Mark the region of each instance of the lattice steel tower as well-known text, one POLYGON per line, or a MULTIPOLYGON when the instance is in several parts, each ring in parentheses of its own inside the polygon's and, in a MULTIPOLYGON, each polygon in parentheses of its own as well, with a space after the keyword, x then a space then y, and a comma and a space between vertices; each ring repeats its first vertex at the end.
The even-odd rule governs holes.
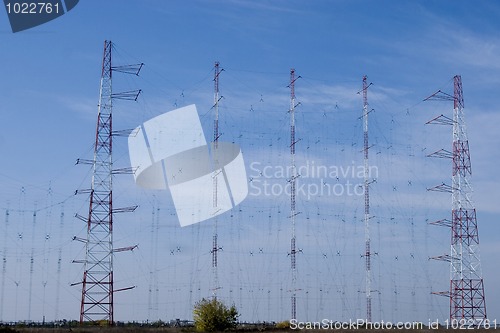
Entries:
POLYGON ((290 82, 289 86, 291 95, 290 102, 290 153, 291 159, 290 168, 291 172, 290 179, 290 184, 291 188, 290 193, 290 216, 292 229, 290 251, 292 280, 291 297, 291 319, 296 319, 296 304, 297 280, 296 257, 297 252, 296 245, 296 232, 295 217, 299 214, 296 210, 296 181, 299 176, 297 173, 295 162, 295 145, 297 142, 295 136, 295 107, 297 106, 295 98, 295 82, 300 76, 296 78, 294 69, 290 69, 290 82))
MULTIPOLYGON (((218 206, 218 175, 220 171, 214 169, 213 178, 213 204, 214 212, 216 215, 214 219, 213 230, 213 238, 211 254, 212 254, 213 286, 213 290, 212 290, 214 299, 217 299, 217 292, 219 288, 218 273, 218 251, 222 249, 218 244, 218 220, 217 213, 219 209, 218 206)), ((219 77, 222 70, 219 65, 220 64, 216 60, 214 68, 214 104, 213 106, 215 115, 214 120, 214 125, 213 150, 212 152, 215 165, 218 165, 218 143, 220 135, 219 132, 219 103, 222 98, 219 94, 219 77)))
POLYGON ((367 91, 369 86, 367 83, 367 76, 365 75, 362 80, 363 111, 363 128, 364 146, 363 151, 364 155, 364 214, 365 236, 365 285, 366 307, 366 320, 371 323, 372 319, 372 307, 371 284, 372 280, 371 265, 371 254, 370 217, 369 174, 369 157, 368 150, 369 152, 368 129, 368 104, 367 91))
POLYGON ((79 159, 76 163, 92 165, 93 171, 90 189, 77 191, 81 193, 88 193, 90 203, 87 217, 76 215, 87 224, 87 239, 74 238, 85 243, 85 260, 76 262, 84 263, 84 269, 82 282, 82 293, 80 311, 80 322, 88 321, 93 322, 106 322, 112 325, 114 321, 113 304, 114 292, 133 288, 114 289, 113 280, 113 259, 114 253, 134 249, 136 246, 117 249, 113 249, 113 217, 115 213, 133 211, 137 207, 113 208, 113 193, 112 186, 114 174, 125 173, 131 173, 130 169, 113 169, 112 146, 113 136, 121 134, 121 131, 113 132, 112 125, 112 119, 113 99, 137 100, 140 90, 114 94, 112 90, 112 72, 116 71, 138 75, 143 64, 136 65, 112 67, 112 41, 105 41, 100 84, 97 124, 93 160, 87 160, 79 159))
POLYGON ((454 105, 453 118, 441 115, 426 123, 429 124, 451 125, 453 129, 453 135, 452 152, 442 149, 429 155, 431 157, 448 158, 452 159, 452 185, 441 184, 429 190, 432 190, 451 193, 452 203, 451 221, 445 218, 432 224, 451 227, 451 251, 449 255, 440 256, 434 258, 450 261, 450 291, 434 293, 449 297, 450 301, 450 320, 466 320, 467 324, 473 322, 478 325, 487 318, 486 313, 485 295, 479 251, 479 241, 475 207, 472 198, 471 175, 472 175, 469 146, 464 113, 464 103, 461 76, 457 75, 454 79, 454 95, 438 91, 424 100, 444 100, 453 101, 454 105))

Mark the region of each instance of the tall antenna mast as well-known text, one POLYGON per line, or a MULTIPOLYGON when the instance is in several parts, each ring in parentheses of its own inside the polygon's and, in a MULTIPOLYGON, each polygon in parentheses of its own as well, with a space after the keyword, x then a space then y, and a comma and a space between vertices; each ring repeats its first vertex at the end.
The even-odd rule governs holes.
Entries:
POLYGON ((36 228, 37 212, 36 205, 35 203, 35 208, 33 212, 31 245, 32 244, 30 259, 30 270, 29 287, 28 316, 28 320, 31 320, 32 300, 32 287, 33 281, 34 265, 34 261, 35 247, 34 249, 35 233, 36 228))
MULTIPOLYGON (((62 259, 62 252, 63 248, 62 245, 60 245, 58 249, 57 272, 57 277, 56 284, 57 286, 55 298, 56 302, 55 309, 55 314, 54 318, 55 320, 59 320, 59 313, 60 291, 61 287, 60 289, 62 259)), ((61 210, 59 224, 59 244, 64 244, 63 243, 64 219, 64 204, 65 203, 61 204, 61 210)))
POLYGON ((464 321, 468 324, 481 326, 487 318, 484 287, 479 251, 479 240, 475 206, 472 200, 471 171, 470 153, 464 114, 464 103, 461 76, 457 75, 454 78, 454 96, 438 91, 424 100, 452 100, 454 104, 453 119, 442 115, 431 120, 426 124, 453 125, 453 135, 452 152, 442 149, 427 156, 452 159, 452 185, 441 184, 428 190, 451 193, 452 203, 451 221, 445 218, 432 224, 451 227, 451 254, 432 258, 450 262, 450 290, 445 292, 435 292, 435 294, 450 297, 450 321, 460 322, 464 321))
POLYGON ((105 41, 101 76, 96 137, 94 149, 93 172, 90 194, 90 202, 87 223, 86 256, 82 284, 82 294, 80 314, 80 322, 87 321, 104 320, 111 324, 114 320, 113 313, 113 239, 112 228, 113 224, 112 197, 112 69, 112 41, 105 41))
POLYGON ((300 214, 296 212, 296 180, 298 177, 295 162, 295 146, 296 142, 295 133, 295 108, 297 105, 295 99, 295 82, 300 76, 296 78, 295 75, 295 71, 292 67, 290 71, 290 82, 289 86, 291 94, 290 105, 290 152, 291 160, 290 165, 291 174, 290 183, 291 187, 290 196, 290 216, 292 228, 290 253, 291 263, 292 278, 291 315, 291 319, 296 319, 296 298, 297 286, 296 288, 297 280, 296 257, 297 250, 296 247, 296 235, 295 216, 300 214))
POLYGON ((77 192, 90 194, 89 212, 87 217, 76 215, 87 224, 87 239, 74 239, 85 242, 86 256, 84 261, 76 261, 84 264, 84 269, 82 282, 82 293, 80 309, 80 322, 88 321, 93 322, 106 322, 111 326, 114 321, 114 304, 113 300, 114 292, 131 289, 134 287, 114 289, 113 270, 113 259, 114 253, 132 249, 136 247, 113 249, 113 217, 115 213, 133 211, 138 207, 113 208, 112 187, 113 175, 131 173, 131 169, 121 169, 113 170, 112 146, 112 137, 122 132, 113 132, 112 125, 112 99, 137 100, 140 90, 117 93, 112 92, 112 71, 138 75, 143 64, 124 66, 112 67, 112 41, 105 41, 102 65, 96 134, 93 160, 78 159, 77 164, 92 164, 93 170, 91 189, 77 192))
POLYGON ((9 208, 7 208, 5 212, 5 218, 4 225, 5 223, 4 244, 3 254, 2 275, 1 289, 0 297, 1 295, 0 306, 0 321, 4 322, 3 321, 3 317, 4 305, 6 298, 4 293, 5 291, 5 279, 7 267, 7 254, 8 250, 7 243, 9 231, 9 216, 10 218, 9 208))
POLYGON ((367 83, 367 78, 366 74, 363 78, 362 94, 363 92, 363 111, 364 145, 363 153, 364 151, 364 214, 365 236, 365 281, 366 311, 366 320, 371 323, 372 319, 372 308, 371 285, 372 280, 371 265, 371 249, 370 226, 370 212, 369 179, 369 156, 368 152, 369 148, 368 133, 368 106, 367 91, 369 86, 367 83))
MULTIPOLYGON (((213 153, 214 165, 218 166, 218 141, 220 136, 219 131, 219 101, 223 98, 219 96, 219 77, 222 70, 219 66, 219 62, 216 60, 214 70, 214 103, 213 107, 215 112, 214 124, 213 153)), ((213 232, 213 243, 211 252, 212 254, 213 284, 213 297, 217 299, 217 290, 219 289, 218 274, 218 251, 221 249, 218 245, 218 236, 217 231, 218 217, 216 215, 214 219, 213 232)), ((215 168, 213 178, 213 201, 214 213, 217 214, 218 209, 218 175, 219 171, 215 168)))

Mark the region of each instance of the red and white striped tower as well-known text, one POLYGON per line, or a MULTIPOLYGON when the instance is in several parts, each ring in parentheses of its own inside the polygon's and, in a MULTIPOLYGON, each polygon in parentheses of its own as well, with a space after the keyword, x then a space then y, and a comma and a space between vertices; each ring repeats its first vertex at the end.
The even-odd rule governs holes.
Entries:
POLYGON ((480 325, 487 317, 486 313, 485 294, 480 259, 478 229, 476 217, 476 211, 472 198, 470 153, 464 114, 464 103, 461 76, 457 75, 454 78, 454 96, 439 91, 424 100, 452 100, 454 104, 453 119, 442 115, 431 120, 427 124, 438 124, 451 125, 453 129, 453 136, 452 151, 440 150, 428 156, 432 157, 451 158, 452 162, 452 186, 443 184, 430 189, 445 192, 451 193, 452 203, 451 221, 446 219, 435 222, 433 224, 451 227, 451 250, 449 255, 440 256, 434 258, 450 261, 450 292, 438 292, 434 294, 450 297, 450 320, 461 320, 468 324, 480 325))
POLYGON ((83 263, 84 269, 82 281, 73 285, 82 283, 82 290, 80 308, 80 322, 105 322, 111 326, 114 322, 114 306, 113 297, 115 292, 133 288, 114 289, 113 270, 113 263, 114 253, 124 251, 133 250, 136 246, 113 249, 113 218, 115 213, 134 211, 138 206, 119 208, 113 208, 113 192, 112 187, 114 174, 132 173, 131 168, 113 169, 112 141, 115 135, 120 135, 121 131, 113 131, 112 120, 113 99, 137 100, 140 90, 117 93, 112 93, 112 73, 116 71, 124 73, 138 75, 143 64, 120 66, 112 67, 112 53, 113 45, 111 41, 105 41, 100 84, 100 92, 94 150, 94 155, 92 160, 77 159, 77 164, 91 164, 93 169, 91 185, 90 189, 80 190, 76 192, 89 194, 89 208, 87 216, 75 215, 87 224, 87 234, 85 239, 75 237, 75 240, 85 242, 85 260, 74 260, 75 263, 83 263))
POLYGON ((102 66, 96 135, 94 148, 93 173, 90 195, 90 201, 87 222, 86 254, 82 284, 82 293, 80 315, 80 322, 87 321, 105 321, 112 325, 114 320, 113 311, 113 236, 112 229, 113 225, 112 190, 112 110, 112 41, 105 41, 102 66))

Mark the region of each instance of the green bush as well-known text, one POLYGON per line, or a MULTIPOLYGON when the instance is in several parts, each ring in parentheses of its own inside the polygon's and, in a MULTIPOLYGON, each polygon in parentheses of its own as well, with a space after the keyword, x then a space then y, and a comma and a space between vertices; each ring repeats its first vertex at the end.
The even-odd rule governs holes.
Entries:
POLYGON ((275 328, 278 329, 289 329, 290 327, 290 322, 288 321, 283 321, 276 323, 275 328))
POLYGON ((215 298, 211 300, 201 299, 194 307, 193 314, 195 327, 197 331, 207 332, 222 331, 235 328, 237 324, 237 319, 239 315, 234 305, 228 308, 225 304, 215 298))

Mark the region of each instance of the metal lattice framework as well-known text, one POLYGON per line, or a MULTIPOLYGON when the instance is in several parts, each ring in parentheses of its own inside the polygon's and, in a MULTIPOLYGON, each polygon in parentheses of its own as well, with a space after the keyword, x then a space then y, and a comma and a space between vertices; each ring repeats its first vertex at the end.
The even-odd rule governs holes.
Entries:
POLYGON ((130 169, 119 169, 113 170, 112 143, 113 135, 120 135, 121 131, 113 132, 112 123, 112 117, 113 99, 136 100, 142 91, 138 90, 115 94, 112 90, 112 74, 115 70, 119 72, 138 75, 143 64, 112 67, 112 51, 113 45, 111 41, 105 41, 102 65, 96 134, 94 148, 94 155, 92 160, 78 159, 77 164, 92 164, 92 173, 91 188, 87 190, 81 190, 76 192, 89 194, 89 208, 87 217, 75 215, 87 224, 87 234, 85 239, 74 238, 85 243, 85 260, 75 262, 84 264, 84 269, 82 282, 82 292, 80 310, 80 322, 104 322, 112 326, 114 321, 113 300, 114 292, 134 288, 130 287, 115 290, 113 282, 113 253, 133 250, 136 246, 113 249, 113 217, 115 213, 134 211, 136 207, 113 208, 113 175, 117 174, 132 173, 130 169))
POLYGON ((300 77, 295 77, 295 69, 290 69, 290 82, 289 86, 290 90, 290 153, 291 158, 290 169, 292 174, 290 176, 290 184, 291 188, 290 193, 290 215, 292 230, 290 250, 292 281, 291 298, 291 319, 296 319, 296 305, 297 279, 296 256, 297 252, 296 243, 296 226, 295 217, 299 214, 296 210, 296 181, 299 176, 297 173, 295 162, 295 144, 297 143, 295 135, 295 107, 299 104, 296 104, 295 89, 295 81, 300 77))
MULTIPOLYGON (((221 71, 219 62, 216 61, 214 67, 214 103, 213 107, 215 112, 213 131, 214 129, 213 146, 213 157, 217 165, 218 151, 218 144, 220 135, 219 132, 219 103, 222 98, 219 94, 219 78, 221 71)), ((212 256, 213 284, 214 283, 212 292, 215 300, 217 297, 217 292, 220 287, 218 279, 218 252, 223 249, 218 244, 218 218, 216 214, 214 220, 212 242, 212 248, 211 252, 212 256)), ((213 203, 214 213, 217 214, 218 210, 218 170, 214 170, 213 177, 213 203)))
POLYGON ((368 150, 369 152, 368 129, 368 102, 367 93, 369 85, 367 83, 367 77, 365 74, 362 81, 363 111, 363 127, 364 147, 363 151, 364 163, 364 214, 365 236, 365 279, 366 313, 366 320, 371 323, 372 319, 372 307, 371 284, 372 280, 371 265, 371 248, 370 225, 370 214, 369 175, 369 157, 368 150))
POLYGON ((111 41, 105 41, 103 58, 96 134, 94 150, 93 169, 93 174, 90 192, 90 200, 87 224, 86 255, 84 266, 81 306, 80 313, 80 322, 87 321, 106 321, 113 324, 113 236, 112 232, 113 224, 112 173, 112 68, 112 46, 111 41))
POLYGON ((454 102, 453 119, 441 115, 428 122, 428 124, 453 125, 453 137, 452 152, 445 151, 442 155, 443 150, 428 155, 432 157, 451 158, 452 162, 452 186, 447 186, 443 184, 430 190, 444 189, 452 195, 452 209, 451 220, 441 220, 433 224, 451 227, 451 251, 449 255, 435 257, 450 262, 450 292, 439 292, 435 293, 450 298, 450 320, 465 320, 469 323, 481 324, 486 318, 486 309, 484 288, 479 251, 479 241, 475 207, 472 198, 471 176, 472 174, 469 145, 464 114, 464 103, 461 76, 457 75, 454 79, 454 96, 438 91, 425 100, 450 100, 454 102))

